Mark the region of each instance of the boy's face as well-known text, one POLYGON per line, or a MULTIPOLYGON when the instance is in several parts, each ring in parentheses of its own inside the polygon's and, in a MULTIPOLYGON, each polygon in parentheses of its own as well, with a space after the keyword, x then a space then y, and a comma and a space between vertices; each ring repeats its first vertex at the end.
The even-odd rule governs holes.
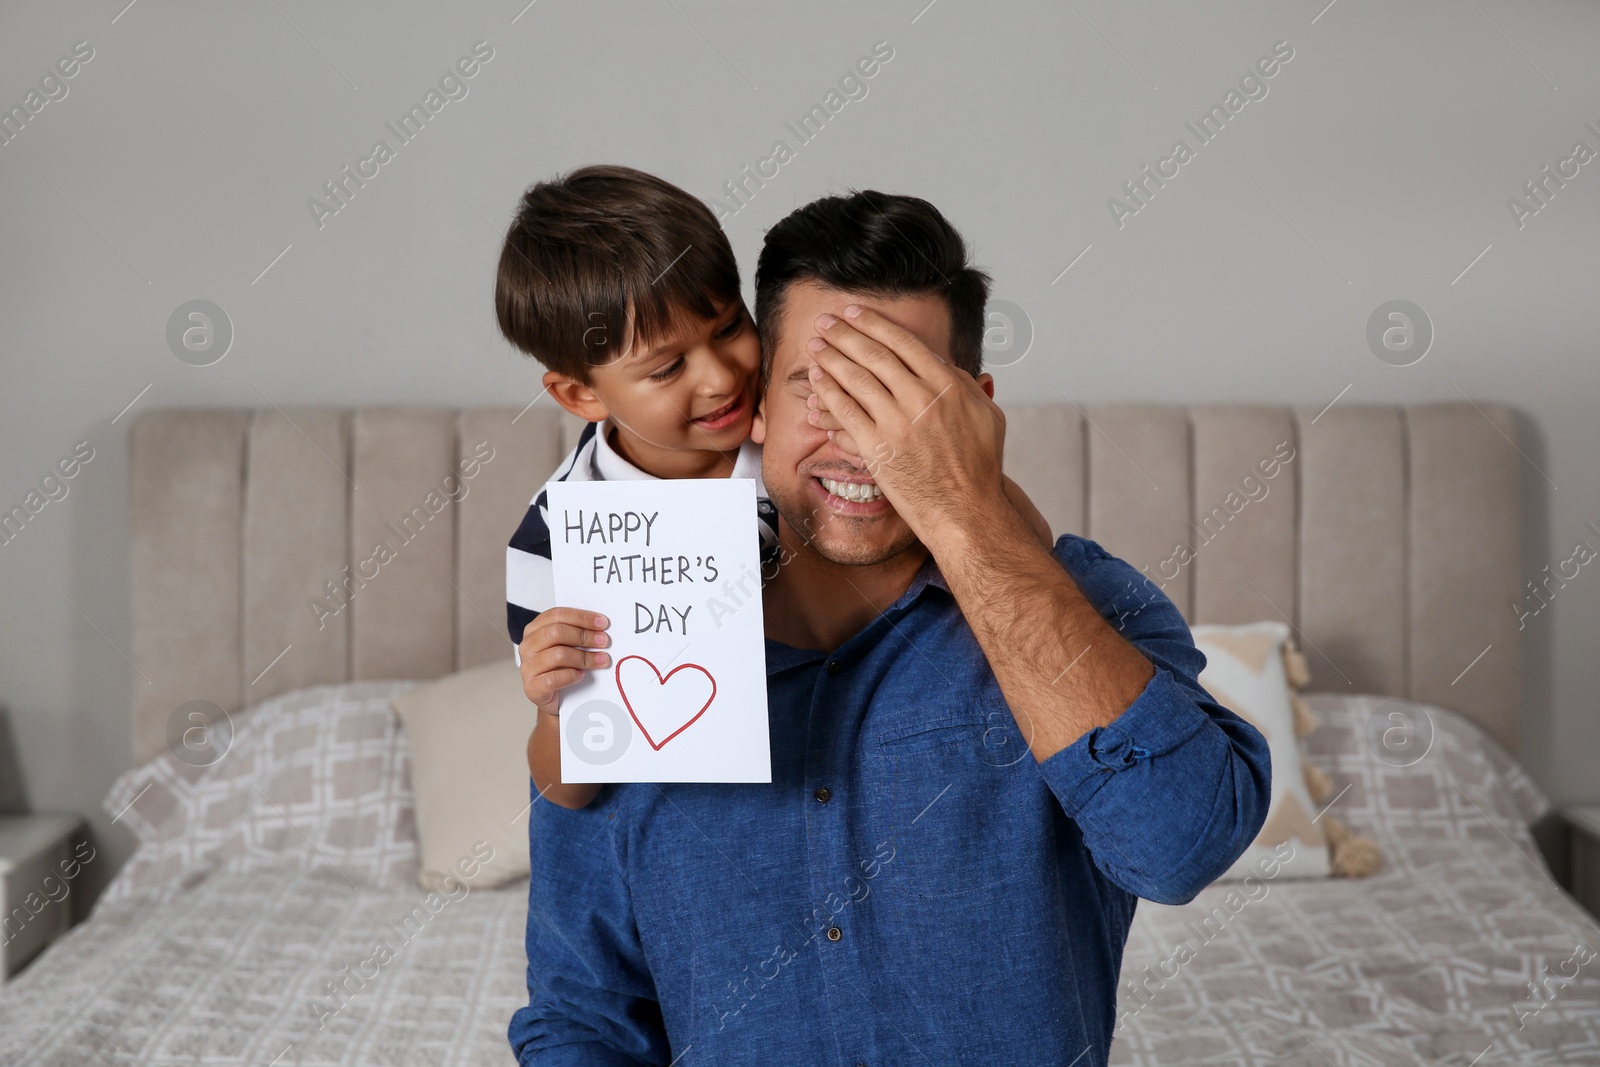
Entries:
POLYGON ((637 341, 607 362, 590 369, 589 382, 583 384, 555 372, 546 373, 543 380, 562 407, 589 421, 597 422, 609 417, 617 424, 620 450, 635 464, 661 477, 695 476, 693 453, 737 451, 748 437, 757 403, 760 353, 757 331, 741 300, 735 300, 710 319, 692 323, 672 335, 637 341))

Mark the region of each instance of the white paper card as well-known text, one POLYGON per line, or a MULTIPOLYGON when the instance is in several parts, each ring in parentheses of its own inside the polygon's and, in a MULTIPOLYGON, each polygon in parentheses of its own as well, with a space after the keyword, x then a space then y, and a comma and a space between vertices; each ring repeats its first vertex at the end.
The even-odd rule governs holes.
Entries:
POLYGON ((567 782, 772 782, 755 484, 751 479, 721 479, 550 483, 547 499, 556 603, 608 616, 611 666, 591 671, 561 694, 561 779, 567 782))

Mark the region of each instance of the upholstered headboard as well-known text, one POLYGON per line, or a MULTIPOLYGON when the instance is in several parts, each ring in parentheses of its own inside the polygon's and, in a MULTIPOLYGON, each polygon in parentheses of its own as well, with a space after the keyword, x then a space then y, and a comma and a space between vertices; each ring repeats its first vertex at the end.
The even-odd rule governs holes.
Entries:
MULTIPOLYGON (((1511 605, 1520 599, 1522 522, 1515 420, 1507 407, 1488 404, 1335 407, 1078 405, 1008 405, 1007 471, 1027 490, 1057 531, 1089 535, 1160 583, 1193 625, 1282 618, 1295 627, 1318 689, 1406 696, 1463 712, 1516 752, 1524 698, 1522 650, 1511 605)), ((296 687, 361 679, 430 678, 511 654, 504 610, 504 550, 524 508, 575 437, 576 419, 542 407, 151 410, 134 423, 130 446, 135 758, 143 760, 165 746, 168 719, 187 700, 206 699, 231 712, 296 687)))

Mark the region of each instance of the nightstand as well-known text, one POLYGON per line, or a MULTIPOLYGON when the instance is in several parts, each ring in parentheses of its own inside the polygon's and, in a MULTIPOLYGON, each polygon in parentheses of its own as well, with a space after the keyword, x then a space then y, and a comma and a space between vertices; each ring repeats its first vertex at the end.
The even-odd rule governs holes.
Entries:
POLYGON ((73 837, 82 833, 82 819, 69 814, 0 815, 0 982, 10 977, 71 926, 72 906, 69 899, 73 880, 80 874, 84 860, 93 858, 92 850, 86 856, 74 854, 73 837))
POLYGON ((1582 804, 1561 808, 1560 815, 1568 827, 1569 841, 1569 891, 1591 914, 1600 917, 1600 804, 1582 804))

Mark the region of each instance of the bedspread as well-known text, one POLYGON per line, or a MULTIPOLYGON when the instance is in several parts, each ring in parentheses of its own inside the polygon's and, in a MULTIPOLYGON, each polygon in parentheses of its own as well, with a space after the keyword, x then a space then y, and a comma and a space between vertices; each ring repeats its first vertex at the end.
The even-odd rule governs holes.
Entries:
POLYGON ((1417 762, 1375 756, 1376 733, 1391 726, 1386 698, 1306 694, 1323 726, 1306 739, 1307 758, 1331 773, 1338 794, 1328 810, 1381 845, 1386 866, 1372 878, 1292 881, 1210 885, 1189 905, 1170 907, 1140 902, 1124 957, 1111 1064, 1470 1065, 1600 1063, 1600 927, 1552 881, 1526 828, 1549 804, 1513 761, 1461 720, 1433 711, 1430 737, 1418 736, 1417 762))
POLYGON ((524 934, 526 891, 520 886, 431 898, 425 891, 355 889, 331 869, 316 870, 258 870, 216 876, 165 902, 142 896, 111 902, 61 940, 0 993, 0 1063, 66 1067, 230 1063, 260 1066, 514 1064, 505 1033, 510 1014, 526 1000, 524 934))
MULTIPOLYGON (((1512 760, 1456 718, 1436 711, 1425 755, 1407 767, 1376 759, 1366 731, 1385 706, 1382 698, 1308 694, 1323 726, 1306 741, 1309 760, 1329 771, 1339 792, 1329 811, 1380 843, 1386 866, 1373 878, 1216 884, 1182 907, 1140 903, 1125 954, 1111 1064, 1481 1065, 1600 1062, 1600 928, 1551 881, 1526 828, 1549 804, 1512 760)), ((0 1064, 144 1067, 204 1063, 347 1065, 510 1064, 505 1024, 525 999, 525 887, 470 891, 451 900, 416 889, 356 887, 332 868, 296 865, 216 872, 173 894, 142 893, 109 900, 0 992, 0 1064)), ((781 1052, 752 1050, 753 1062, 782 1062, 781 1052)))

